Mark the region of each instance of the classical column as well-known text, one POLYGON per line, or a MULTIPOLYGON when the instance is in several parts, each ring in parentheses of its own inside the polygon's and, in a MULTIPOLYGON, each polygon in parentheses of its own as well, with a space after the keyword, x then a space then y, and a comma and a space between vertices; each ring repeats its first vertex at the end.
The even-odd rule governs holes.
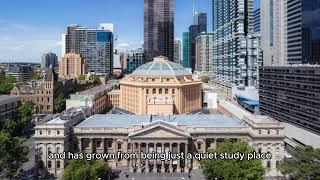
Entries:
POLYGON ((78 145, 79 147, 78 148, 80 153, 82 150, 82 138, 79 138, 78 141, 78 145))
MULTIPOLYGON (((153 171, 155 173, 157 173, 157 159, 153 159, 154 164, 153 171)), ((154 152, 157 153, 157 144, 155 141, 154 146, 154 152)))
MULTIPOLYGON (((146 157, 145 163, 146 161, 146 165, 145 172, 148 173, 149 173, 149 161, 146 157)), ((149 143, 146 143, 146 152, 144 153, 148 154, 149 150, 149 143)))
POLYGON ((102 153, 105 153, 105 138, 103 138, 101 139, 102 153))
POLYGON ((141 173, 141 145, 139 141, 138 146, 138 157, 139 155, 138 161, 138 165, 137 172, 140 173, 141 173))
MULTIPOLYGON (((177 172, 180 173, 181 171, 180 159, 178 159, 177 162, 177 172)), ((177 143, 177 153, 180 154, 180 143, 177 143)))
MULTIPOLYGON (((174 160, 170 159, 169 166, 169 172, 172 173, 173 171, 172 163, 173 161, 174 160)), ((172 155, 173 154, 172 147, 172 143, 169 143, 169 151, 172 155)))
POLYGON ((117 161, 118 163, 117 154, 117 139, 113 139, 113 152, 115 155, 115 157, 114 162, 112 167, 115 168, 117 167, 117 161))
POLYGON ((188 166, 189 162, 188 161, 190 160, 187 159, 188 149, 188 145, 189 144, 185 143, 185 163, 184 172, 187 173, 189 172, 188 166))
MULTIPOLYGON (((130 165, 129 170, 130 172, 134 172, 134 160, 136 159, 132 158, 130 159, 130 163, 129 167, 130 165)), ((135 143, 131 142, 131 148, 130 146, 131 150, 131 154, 135 153, 134 152, 134 144, 135 143)))
MULTIPOLYGON (((161 165, 162 163, 161 168, 161 172, 164 173, 165 171, 165 161, 161 161, 161 165)), ((164 144, 165 143, 161 143, 162 149, 162 153, 165 153, 164 144)))
POLYGON ((90 138, 89 148, 89 152, 90 150, 92 154, 93 152, 93 138, 90 138))

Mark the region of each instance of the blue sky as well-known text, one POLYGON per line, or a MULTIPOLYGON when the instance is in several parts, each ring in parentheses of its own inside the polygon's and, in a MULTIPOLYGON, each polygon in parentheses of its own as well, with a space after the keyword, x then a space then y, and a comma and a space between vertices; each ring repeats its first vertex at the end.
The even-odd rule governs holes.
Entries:
MULTIPOLYGON (((118 47, 122 49, 140 47, 143 40, 143 0, 1 0, 0 5, 0 62, 7 61, 20 61, 40 62, 41 53, 47 51, 51 51, 55 53, 60 57, 61 53, 61 34, 66 31, 66 25, 71 24, 78 24, 90 27, 95 27, 100 23, 113 23, 115 26, 115 31, 118 36, 118 47)), ((192 22, 192 9, 194 1, 196 8, 200 11, 208 13, 208 30, 211 31, 211 0, 180 0, 175 0, 175 37, 180 38, 183 31, 186 31, 188 27, 192 22)))

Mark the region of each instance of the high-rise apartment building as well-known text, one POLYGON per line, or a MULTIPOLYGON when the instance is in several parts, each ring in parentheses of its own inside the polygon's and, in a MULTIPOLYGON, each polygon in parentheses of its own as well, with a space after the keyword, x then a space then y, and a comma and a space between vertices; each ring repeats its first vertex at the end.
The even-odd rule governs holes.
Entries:
POLYGON ((86 66, 84 61, 81 57, 80 54, 71 53, 67 53, 62 58, 59 64, 59 78, 64 79, 73 79, 77 78, 81 75, 85 75, 86 73, 86 66))
POLYGON ((196 66, 195 70, 203 73, 207 73, 212 72, 213 66, 213 34, 211 33, 202 33, 198 35, 196 39, 196 66))
POLYGON ((252 26, 253 22, 253 0, 238 0, 234 1, 216 0, 212 0, 213 7, 212 11, 213 15, 214 54, 213 61, 213 78, 216 83, 228 88, 239 85, 250 86, 254 86, 256 82, 257 61, 259 56, 259 40, 254 40, 255 35, 252 35, 253 30, 252 26))
POLYGON ((181 41, 178 39, 177 38, 174 42, 174 62, 178 64, 181 64, 181 41))
POLYGON ((280 121, 291 123, 318 133, 320 133, 320 83, 320 65, 287 65, 285 66, 265 66, 260 68, 259 75, 260 83, 259 81, 260 108, 260 112, 270 116, 280 121))
POLYGON ((41 59, 41 68, 49 68, 50 66, 55 67, 59 66, 58 65, 58 57, 55 53, 49 52, 42 54, 41 59))
POLYGON ((195 71, 196 59, 196 38, 198 35, 199 34, 203 32, 207 32, 207 14, 205 13, 201 13, 195 12, 194 15, 194 24, 189 27, 189 59, 190 63, 189 63, 193 71, 194 69, 195 71))
POLYGON ((81 56, 86 62, 87 67, 89 72, 97 73, 95 74, 99 75, 111 75, 113 71, 113 45, 114 47, 113 38, 113 34, 110 30, 101 28, 96 29, 92 29, 84 27, 77 25, 70 25, 67 27, 66 42, 66 53, 71 53, 69 52, 80 54, 81 56))
POLYGON ((189 32, 183 32, 182 37, 183 41, 182 39, 182 46, 183 50, 182 55, 183 56, 182 59, 182 66, 185 68, 191 68, 189 57, 189 32))
POLYGON ((259 8, 255 10, 254 13, 254 18, 253 27, 254 25, 253 29, 254 27, 254 32, 256 33, 260 33, 260 24, 261 26, 260 19, 260 14, 261 16, 260 10, 261 12, 260 8, 259 8))
POLYGON ((144 0, 144 44, 145 58, 145 62, 151 62, 155 57, 159 56, 163 56, 168 57, 169 61, 173 61, 174 53, 173 49, 174 45, 174 0, 144 0))

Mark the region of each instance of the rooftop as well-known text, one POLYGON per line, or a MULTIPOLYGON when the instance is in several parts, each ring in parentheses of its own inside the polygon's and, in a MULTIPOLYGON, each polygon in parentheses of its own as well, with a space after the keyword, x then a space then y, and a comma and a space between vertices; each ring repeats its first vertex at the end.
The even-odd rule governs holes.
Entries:
POLYGON ((107 114, 103 115, 99 114, 98 115, 94 115, 88 118, 75 127, 82 128, 99 128, 103 127, 118 128, 128 128, 135 124, 147 124, 151 122, 161 121, 180 124, 181 125, 186 125, 190 127, 245 127, 240 120, 234 117, 223 115, 202 115, 198 114, 194 115, 183 115, 161 116, 157 116, 143 115, 145 116, 122 114, 123 115, 115 114, 107 114))
POLYGON ((13 102, 21 100, 20 99, 20 98, 16 96, 1 95, 0 96, 0 102, 1 104, 13 102))
POLYGON ((155 57, 154 61, 147 63, 141 66, 134 71, 131 75, 132 76, 136 76, 155 77, 167 77, 184 76, 188 76, 193 75, 180 65, 176 63, 170 61, 166 58, 161 56, 156 58, 155 57))

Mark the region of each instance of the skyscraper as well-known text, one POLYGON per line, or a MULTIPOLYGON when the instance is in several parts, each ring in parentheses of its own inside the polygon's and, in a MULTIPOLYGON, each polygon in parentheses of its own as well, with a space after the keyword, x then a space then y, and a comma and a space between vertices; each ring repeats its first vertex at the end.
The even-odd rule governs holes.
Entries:
POLYGON ((261 27, 260 31, 261 35, 261 45, 263 52, 263 66, 276 65, 282 65, 287 63, 287 29, 286 31, 287 25, 287 14, 286 12, 287 0, 262 0, 261 3, 261 15, 260 17, 261 27))
POLYGON ((59 78, 66 79, 73 79, 77 78, 81 75, 85 75, 86 73, 86 69, 84 60, 83 60, 79 54, 71 53, 67 53, 62 57, 60 62, 59 65, 59 78))
POLYGON ((178 64, 181 64, 181 41, 178 39, 177 38, 174 42, 174 62, 178 64))
POLYGON ((89 72, 93 72, 99 75, 111 75, 113 71, 113 33, 109 30, 101 28, 97 29, 91 29, 77 25, 71 25, 67 27, 66 44, 66 53, 72 53, 70 52, 76 53, 81 55, 81 56, 86 62, 87 67, 89 72))
POLYGON ((212 8, 213 18, 214 50, 214 55, 213 60, 214 64, 213 77, 215 82, 229 89, 232 87, 241 85, 246 86, 252 86, 256 85, 256 80, 258 64, 259 50, 259 43, 258 39, 254 41, 255 36, 250 35, 253 31, 252 25, 253 23, 253 0, 238 0, 234 1, 216 0, 212 0, 213 10, 212 8))
POLYGON ((58 56, 55 54, 51 52, 47 52, 47 53, 42 54, 41 59, 41 68, 47 68, 51 66, 52 64, 52 67, 57 67, 58 65, 58 56))
POLYGON ((166 56, 171 61, 173 61, 174 51, 173 53, 174 41, 174 0, 144 0, 144 44, 145 58, 145 62, 153 61, 154 57, 161 56, 166 56))
POLYGON ((196 39, 196 65, 195 70, 206 74, 209 74, 209 72, 212 72, 213 68, 213 34, 211 33, 202 33, 198 35, 196 39))
POLYGON ((254 13, 254 22, 253 27, 254 25, 253 29, 254 27, 254 32, 256 33, 260 33, 260 23, 261 25, 260 21, 260 17, 261 13, 260 12, 260 8, 259 8, 255 10, 254 13))
POLYGON ((320 64, 320 14, 318 13, 320 10, 320 1, 316 0, 291 0, 287 2, 287 46, 288 62, 289 64, 300 63, 307 64, 305 63, 314 64, 320 64))
POLYGON ((183 46, 183 53, 182 66, 185 68, 191 68, 189 57, 189 32, 183 32, 182 36, 183 40, 182 42, 183 46))
POLYGON ((192 70, 195 70, 196 58, 196 50, 195 52, 196 44, 196 38, 199 33, 203 32, 207 32, 207 14, 205 13, 201 13, 195 12, 194 15, 194 24, 189 27, 189 59, 192 70))

